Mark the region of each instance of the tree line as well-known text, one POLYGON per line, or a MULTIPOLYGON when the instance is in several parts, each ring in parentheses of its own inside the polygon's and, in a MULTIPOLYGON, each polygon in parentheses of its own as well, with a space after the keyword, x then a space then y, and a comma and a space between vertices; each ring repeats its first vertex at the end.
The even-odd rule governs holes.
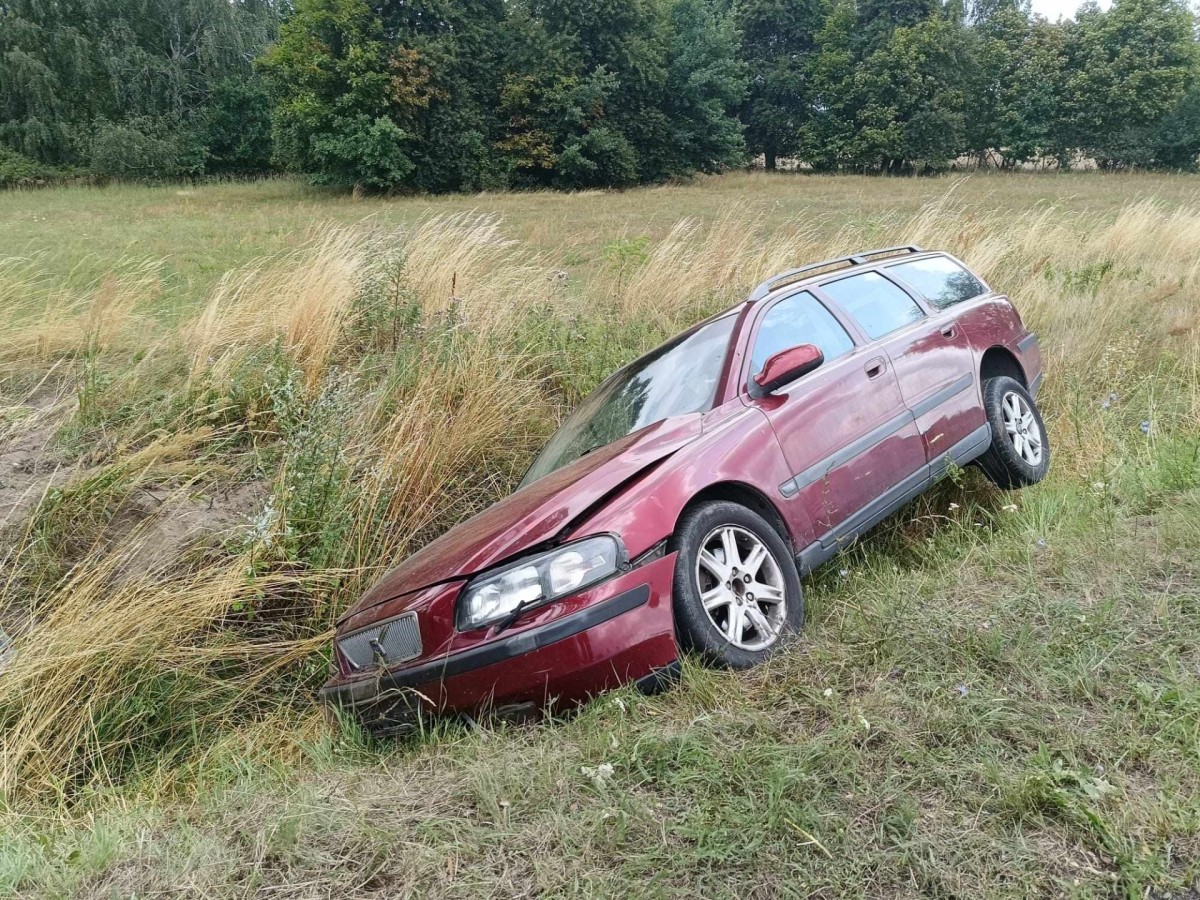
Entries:
POLYGON ((157 178, 296 172, 318 183, 369 190, 451 191, 535 187, 617 187, 736 167, 759 155, 769 169, 786 158, 818 171, 897 173, 940 171, 963 156, 1006 168, 1033 161, 1069 167, 1086 158, 1103 168, 1195 168, 1200 154, 1200 69, 1195 18, 1183 0, 1116 0, 1107 12, 1087 2, 1072 19, 1050 23, 1016 0, 181 0, 0 0, 0 183, 72 172, 102 177, 157 178))

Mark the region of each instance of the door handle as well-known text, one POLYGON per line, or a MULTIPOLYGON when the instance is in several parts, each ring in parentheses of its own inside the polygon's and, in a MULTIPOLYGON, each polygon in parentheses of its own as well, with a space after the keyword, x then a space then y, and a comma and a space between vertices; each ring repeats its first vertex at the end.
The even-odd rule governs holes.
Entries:
POLYGON ((956 325, 949 325, 942 328, 941 331, 942 335, 948 339, 954 339, 957 333, 956 325))
POLYGON ((864 369, 869 379, 876 379, 886 371, 887 365, 886 361, 882 356, 871 360, 866 363, 864 369))

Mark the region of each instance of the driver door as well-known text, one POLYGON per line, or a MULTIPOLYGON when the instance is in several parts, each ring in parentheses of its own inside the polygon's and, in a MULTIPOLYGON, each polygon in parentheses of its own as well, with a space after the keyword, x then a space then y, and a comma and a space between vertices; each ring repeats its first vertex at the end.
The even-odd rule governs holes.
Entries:
POLYGON ((751 342, 749 378, 760 371, 768 358, 785 349, 809 342, 824 352, 824 365, 771 395, 748 402, 760 408, 773 427, 793 477, 779 488, 786 514, 795 522, 811 521, 810 543, 823 540, 836 547, 840 527, 852 526, 851 518, 925 465, 924 448, 886 354, 877 346, 857 346, 846 326, 812 293, 804 291, 779 299, 763 313, 751 342))

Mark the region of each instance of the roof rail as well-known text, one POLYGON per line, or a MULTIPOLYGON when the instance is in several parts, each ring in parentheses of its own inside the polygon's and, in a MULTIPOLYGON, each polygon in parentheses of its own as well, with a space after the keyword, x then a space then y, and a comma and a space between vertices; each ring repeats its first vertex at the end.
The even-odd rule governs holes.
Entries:
POLYGON ((918 253, 923 252, 921 247, 914 245, 902 245, 893 247, 870 250, 801 267, 778 274, 758 285, 749 297, 750 302, 759 301, 778 288, 798 280, 803 276, 823 269, 838 266, 850 267, 867 263, 874 257, 904 253, 918 253))

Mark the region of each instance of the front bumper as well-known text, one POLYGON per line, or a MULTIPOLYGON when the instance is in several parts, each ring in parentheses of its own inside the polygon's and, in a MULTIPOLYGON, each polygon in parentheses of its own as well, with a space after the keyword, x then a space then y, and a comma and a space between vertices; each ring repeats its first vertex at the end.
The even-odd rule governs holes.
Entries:
POLYGON ((550 621, 515 629, 463 650, 423 659, 355 680, 330 682, 320 693, 322 701, 354 713, 371 731, 388 732, 412 725, 424 714, 471 713, 533 706, 554 709, 576 705, 601 692, 650 675, 675 663, 679 657, 670 599, 675 557, 674 553, 634 569, 586 592, 564 608, 571 610, 550 621))

